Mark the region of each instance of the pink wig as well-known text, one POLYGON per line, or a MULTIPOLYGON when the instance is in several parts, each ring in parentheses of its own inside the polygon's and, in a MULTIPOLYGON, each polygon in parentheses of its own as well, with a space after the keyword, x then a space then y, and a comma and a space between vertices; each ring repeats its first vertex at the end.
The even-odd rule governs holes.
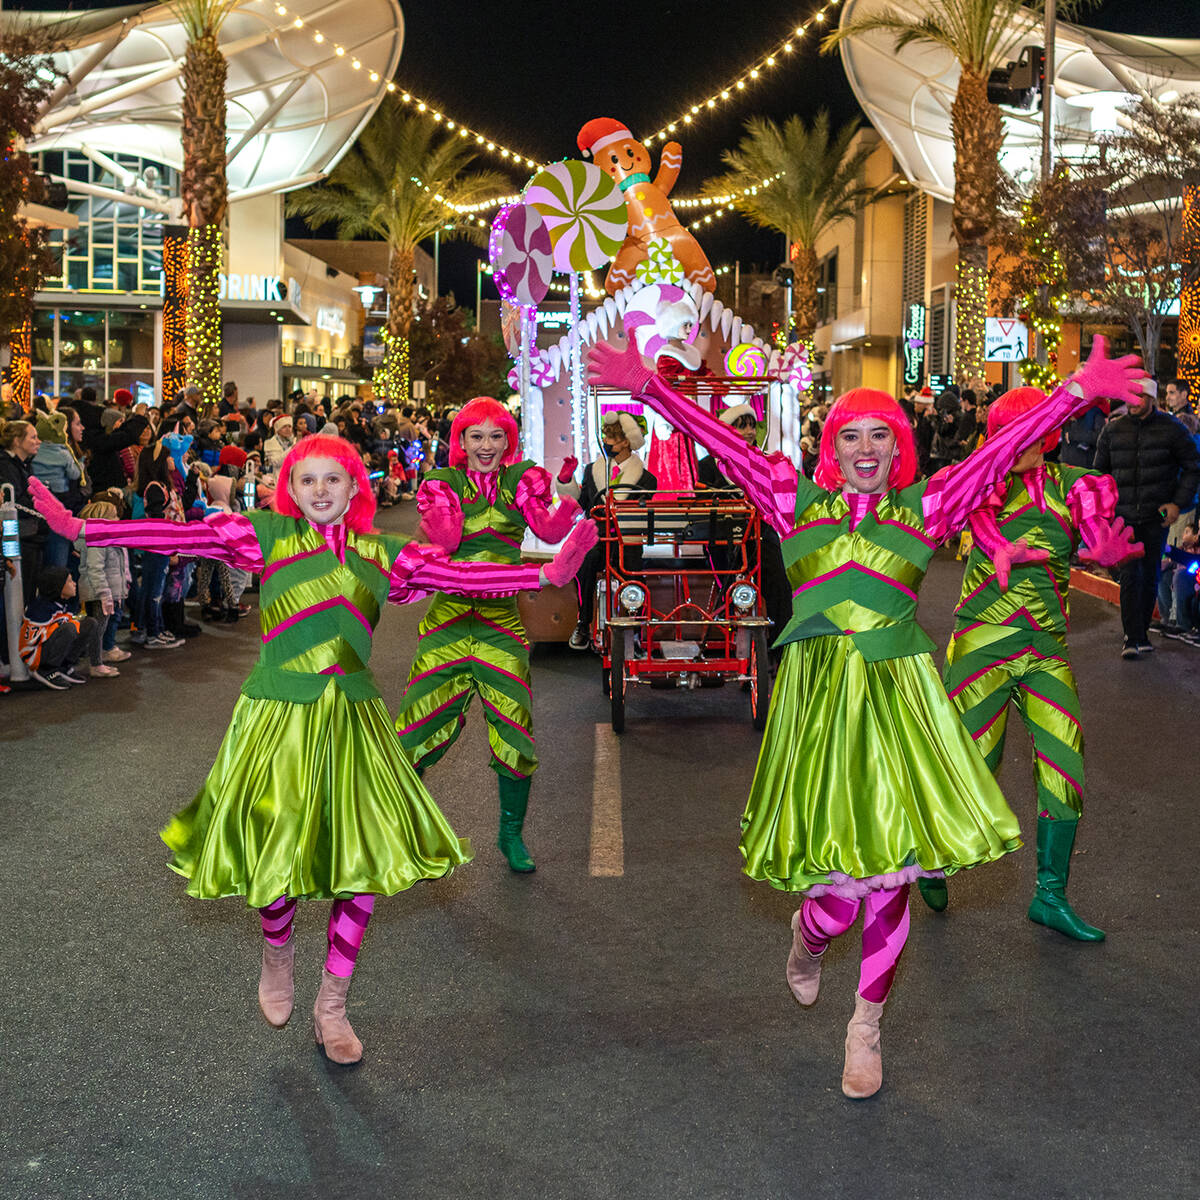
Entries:
POLYGON ((289 517, 305 519, 290 493, 291 472, 306 459, 316 457, 332 459, 345 469, 358 488, 356 495, 352 498, 344 519, 348 528, 358 533, 372 532, 376 504, 366 469, 359 454, 350 443, 341 438, 314 434, 302 438, 291 447, 282 462, 278 476, 278 484, 272 503, 274 511, 289 517))
POLYGON ((890 394, 876 389, 861 387, 845 393, 836 400, 829 412, 822 430, 819 459, 814 475, 815 482, 821 487, 833 490, 842 488, 846 482, 836 455, 836 437, 841 428, 852 421, 863 419, 876 419, 883 422, 895 436, 897 453, 889 472, 888 487, 893 490, 906 487, 916 479, 918 464, 911 427, 901 407, 890 394))
POLYGON ((517 461, 520 455, 519 436, 515 420, 507 410, 492 397, 475 397, 454 417, 449 435, 448 462, 453 469, 466 467, 467 457, 461 441, 463 433, 472 426, 490 422, 504 431, 507 438, 507 448, 501 459, 501 465, 509 465, 517 461))
MULTIPOLYGON (((1043 391, 1035 387, 1026 386, 1013 389, 998 397, 989 408, 987 423, 987 435, 991 437, 1022 414, 1029 411, 1045 401, 1046 395, 1043 391)), ((1046 436, 1040 448, 1044 454, 1058 446, 1061 431, 1056 430, 1046 436)))

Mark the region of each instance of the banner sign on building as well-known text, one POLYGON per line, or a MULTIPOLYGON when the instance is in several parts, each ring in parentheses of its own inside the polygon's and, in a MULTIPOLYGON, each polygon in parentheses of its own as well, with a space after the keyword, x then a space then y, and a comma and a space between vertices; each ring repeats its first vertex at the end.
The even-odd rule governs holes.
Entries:
POLYGON ((903 331, 903 349, 904 361, 903 382, 906 387, 920 387, 923 378, 925 366, 926 326, 926 309, 924 304, 914 302, 908 306, 903 331))
POLYGON ((989 362, 1019 362, 1029 357, 1029 331, 1026 325, 1015 318, 998 318, 988 317, 986 321, 985 336, 985 360, 989 362))

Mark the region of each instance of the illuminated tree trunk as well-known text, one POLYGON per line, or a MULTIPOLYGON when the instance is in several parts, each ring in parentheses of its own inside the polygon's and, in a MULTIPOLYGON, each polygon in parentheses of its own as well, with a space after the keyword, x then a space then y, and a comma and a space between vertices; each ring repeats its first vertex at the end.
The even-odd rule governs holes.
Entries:
POLYGON ((988 244, 995 228, 998 178, 998 158, 1003 139, 1003 124, 998 108, 987 101, 987 77, 964 68, 950 113, 955 151, 955 190, 952 225, 959 252, 957 270, 955 348, 955 377, 960 383, 985 376, 985 327, 988 299, 988 244))
POLYGON ((387 404, 402 405, 408 402, 410 391, 409 364, 409 337, 413 318, 415 253, 413 247, 393 247, 390 256, 387 286, 388 304, 388 318, 383 338, 385 354, 383 362, 375 373, 374 388, 379 399, 387 404))
POLYGON ((223 226, 227 213, 226 148, 226 62, 218 46, 216 33, 210 29, 189 42, 183 68, 183 160, 182 196, 188 223, 188 289, 186 315, 187 381, 200 389, 206 409, 214 409, 221 396, 222 371, 219 278, 223 265, 223 226))

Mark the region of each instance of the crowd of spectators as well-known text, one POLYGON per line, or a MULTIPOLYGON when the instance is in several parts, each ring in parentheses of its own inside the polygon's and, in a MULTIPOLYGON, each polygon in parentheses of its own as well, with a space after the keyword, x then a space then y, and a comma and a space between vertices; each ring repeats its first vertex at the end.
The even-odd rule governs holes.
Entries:
MULTIPOLYGON (((34 475, 73 513, 87 519, 157 518, 183 522, 270 503, 281 463, 295 440, 311 433, 337 434, 359 448, 383 507, 414 497, 422 471, 446 462, 446 443, 454 409, 386 408, 352 398, 336 401, 301 392, 259 407, 230 380, 211 416, 205 413, 198 389, 187 388, 161 407, 138 402, 121 387, 105 400, 86 386, 70 397, 38 396, 27 414, 5 397, 0 415, 0 484, 11 484, 18 511, 19 557, 4 560, 10 586, 0 591, 0 618, 20 572, 22 617, 18 652, 37 684, 56 691, 120 673, 119 665, 138 653, 180 648, 203 631, 203 622, 234 623, 252 611, 253 581, 247 574, 210 561, 112 548, 93 549, 58 536, 33 512, 27 481, 34 475), (193 605, 200 620, 188 619, 187 604, 193 605)), ((0 688, 10 674, 8 637, 0 620, 0 688)))

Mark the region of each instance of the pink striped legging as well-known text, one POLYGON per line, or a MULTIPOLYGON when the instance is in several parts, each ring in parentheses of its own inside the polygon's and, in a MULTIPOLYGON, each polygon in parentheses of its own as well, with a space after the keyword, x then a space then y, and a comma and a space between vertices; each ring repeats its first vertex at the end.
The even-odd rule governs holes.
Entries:
POLYGON ((800 910, 799 930, 804 945, 812 956, 822 955, 831 940, 849 930, 857 918, 861 907, 865 910, 862 937, 862 957, 858 992, 866 1000, 880 1004, 887 999, 909 931, 908 883, 898 888, 870 891, 862 901, 831 894, 806 898, 800 910))
MULTIPOLYGON (((349 900, 334 900, 327 931, 328 949, 325 967, 330 974, 347 979, 352 975, 357 957, 374 904, 375 896, 370 894, 355 895, 349 900)), ((291 936, 297 900, 282 895, 271 904, 259 909, 264 937, 271 945, 280 946, 285 945, 291 936)))

